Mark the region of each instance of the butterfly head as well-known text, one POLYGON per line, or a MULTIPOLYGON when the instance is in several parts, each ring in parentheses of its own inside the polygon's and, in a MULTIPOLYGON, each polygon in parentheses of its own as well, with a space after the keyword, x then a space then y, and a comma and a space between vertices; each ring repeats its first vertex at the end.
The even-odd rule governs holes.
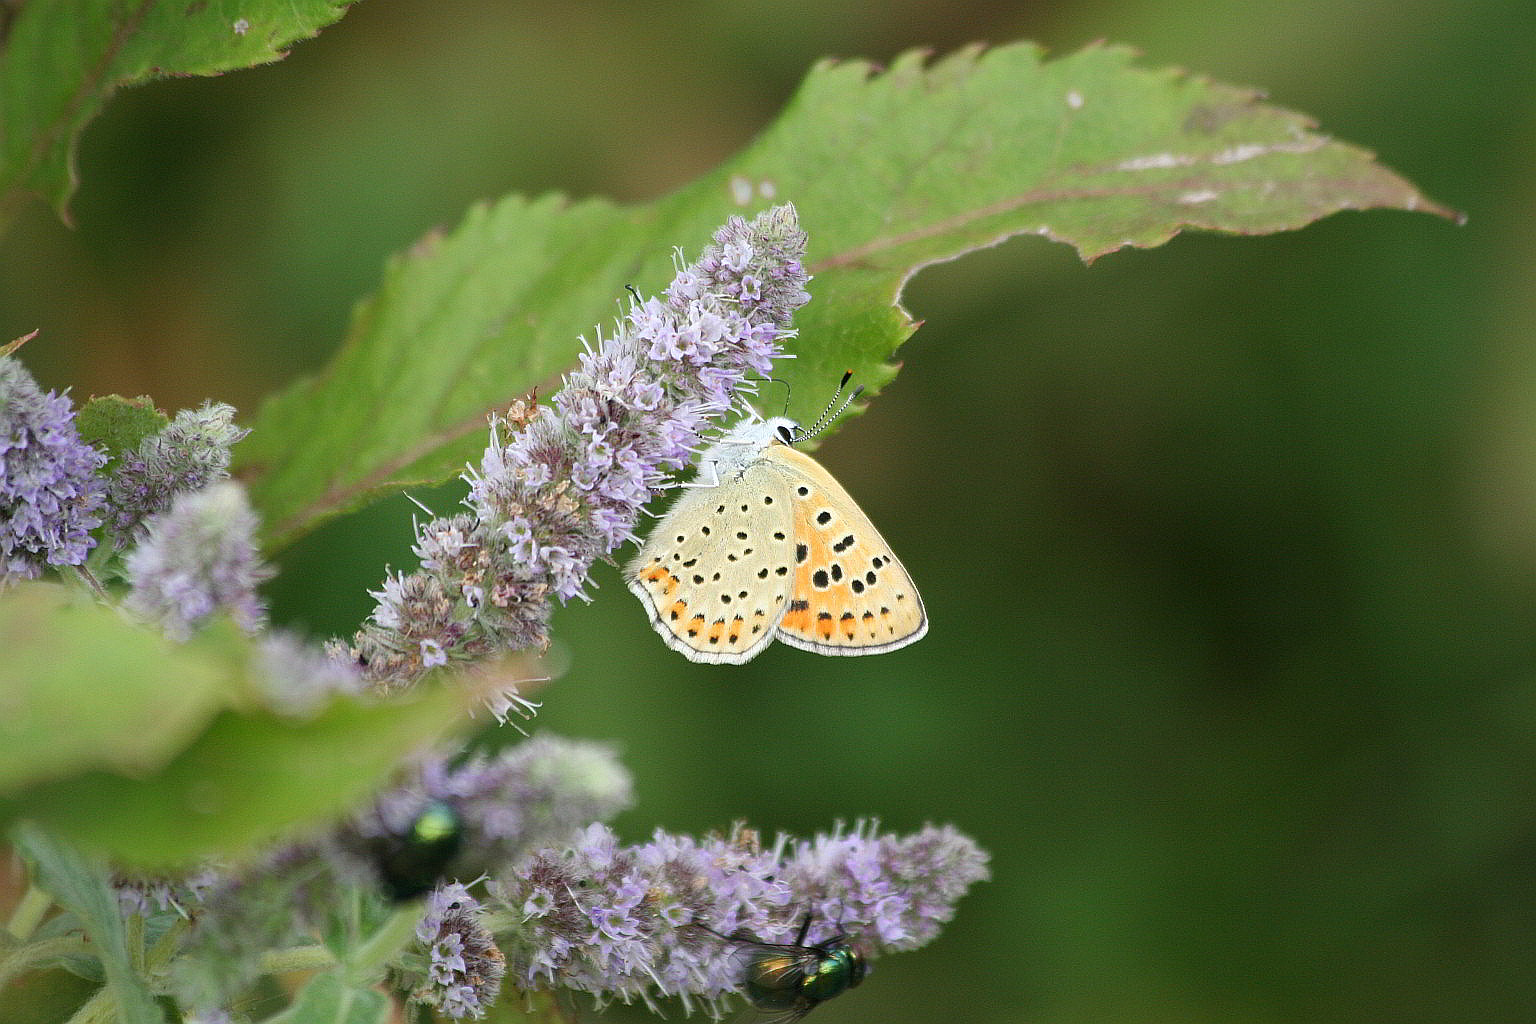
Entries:
POLYGON ((719 439, 723 443, 750 445, 761 451, 774 443, 791 446, 813 438, 831 425, 864 390, 862 385, 856 388, 839 404, 839 400, 852 374, 850 370, 845 372, 832 398, 823 412, 809 428, 804 427, 797 421, 786 416, 759 418, 754 413, 750 419, 738 424, 719 439))

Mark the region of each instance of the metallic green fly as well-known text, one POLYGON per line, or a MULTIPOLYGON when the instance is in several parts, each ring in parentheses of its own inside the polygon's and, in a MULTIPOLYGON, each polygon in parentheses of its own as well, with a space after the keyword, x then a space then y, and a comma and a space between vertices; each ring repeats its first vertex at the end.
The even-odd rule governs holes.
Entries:
POLYGON ((793 943, 769 943, 741 935, 724 936, 704 926, 699 926, 736 946, 745 968, 742 988, 750 1003, 759 1013, 760 1024, 791 1024, 800 1020, 818 1005, 861 983, 869 969, 867 961, 848 941, 848 936, 838 934, 820 943, 804 945, 812 917, 808 912, 793 943))
POLYGON ((371 845, 374 864, 386 891, 397 901, 409 900, 429 892, 435 887, 463 845, 465 837, 462 817, 453 805, 439 798, 428 801, 400 834, 377 837, 371 845))

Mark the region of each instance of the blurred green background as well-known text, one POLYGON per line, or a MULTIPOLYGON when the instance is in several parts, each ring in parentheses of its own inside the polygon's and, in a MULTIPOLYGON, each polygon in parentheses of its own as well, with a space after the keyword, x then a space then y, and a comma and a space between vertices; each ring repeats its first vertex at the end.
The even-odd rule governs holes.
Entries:
MULTIPOLYGON (((1536 153, 1536 4, 1415 0, 955 3, 518 4, 499 0, 371 0, 279 64, 209 80, 167 81, 121 94, 83 139, 74 231, 34 204, 0 246, 0 338, 43 328, 25 356, 45 386, 150 395, 170 410, 214 396, 252 414, 263 395, 323 363, 388 255, 487 196, 555 190, 641 202, 683 184, 742 145, 775 114, 813 60, 1031 37, 1062 53, 1099 38, 1140 45, 1146 60, 1258 87, 1381 159, 1471 219, 1459 228, 1420 214, 1347 214, 1278 238, 1182 237, 1158 251, 1117 253, 1086 269, 1069 250, 1031 237, 923 273, 906 302, 927 323, 901 352, 907 371, 818 455, 870 512, 923 589, 933 626, 923 643, 888 657, 830 660, 778 646, 743 669, 697 667, 665 649, 610 568, 593 601, 558 614, 556 657, 567 664, 536 726, 617 743, 638 782, 639 806, 618 822, 625 838, 751 822, 801 834, 872 814, 896 831, 951 820, 992 850, 994 874, 932 947, 883 961, 867 986, 816 1012, 820 1022, 1529 1021, 1536 1000, 1536 153)), ((272 594, 277 619, 325 636, 355 627, 386 564, 408 565, 410 507, 401 498, 332 526, 287 554, 272 594)), ((453 489, 420 495, 447 510, 453 489)))

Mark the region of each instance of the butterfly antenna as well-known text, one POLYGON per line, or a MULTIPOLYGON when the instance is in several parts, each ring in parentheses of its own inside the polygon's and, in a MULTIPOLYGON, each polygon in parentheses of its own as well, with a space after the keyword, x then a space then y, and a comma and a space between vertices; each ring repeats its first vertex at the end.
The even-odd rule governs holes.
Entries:
POLYGON ((825 410, 809 428, 801 430, 794 439, 796 442, 803 441, 815 436, 824 430, 842 414, 864 391, 863 384, 857 387, 838 405, 838 400, 854 372, 850 369, 845 372, 825 410))
POLYGON ((631 294, 637 304, 644 306, 644 301, 633 284, 630 284, 625 285, 625 290, 631 294))
POLYGON ((785 387, 786 393, 783 412, 780 414, 787 417, 790 400, 791 390, 789 383, 781 379, 769 376, 756 379, 752 383, 777 383, 785 387))

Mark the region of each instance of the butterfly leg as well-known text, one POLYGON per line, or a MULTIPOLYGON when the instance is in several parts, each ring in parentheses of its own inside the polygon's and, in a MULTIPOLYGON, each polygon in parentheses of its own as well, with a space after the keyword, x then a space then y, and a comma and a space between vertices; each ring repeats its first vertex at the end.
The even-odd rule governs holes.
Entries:
POLYGON ((701 464, 698 474, 699 479, 681 483, 677 486, 688 488, 711 488, 718 487, 720 483, 716 463, 712 461, 706 464, 701 464), (708 482, 702 479, 707 464, 709 478, 708 482))

